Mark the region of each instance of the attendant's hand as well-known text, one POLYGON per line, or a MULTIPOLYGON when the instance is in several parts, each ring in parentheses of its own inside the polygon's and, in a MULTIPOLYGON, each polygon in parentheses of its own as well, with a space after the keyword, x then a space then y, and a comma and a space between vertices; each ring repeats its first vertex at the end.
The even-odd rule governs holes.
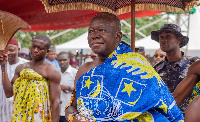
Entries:
POLYGON ((6 55, 5 50, 0 50, 0 65, 4 65, 8 60, 7 53, 6 55))
MULTIPOLYGON (((76 114, 73 118, 73 122, 90 122, 89 119, 84 116, 80 114, 76 114)), ((65 117, 67 121, 68 119, 69 114, 74 112, 78 112, 74 106, 70 106, 66 109, 65 110, 65 117)))
POLYGON ((75 116, 73 120, 73 122, 90 122, 89 119, 82 115, 78 114, 76 115, 75 116))

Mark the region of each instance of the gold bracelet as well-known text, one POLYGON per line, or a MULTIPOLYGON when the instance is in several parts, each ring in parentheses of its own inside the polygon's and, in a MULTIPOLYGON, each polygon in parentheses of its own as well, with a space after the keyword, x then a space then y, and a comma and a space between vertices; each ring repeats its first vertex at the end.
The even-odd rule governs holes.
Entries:
POLYGON ((74 117, 79 113, 77 112, 72 112, 72 113, 68 115, 68 122, 73 122, 74 117))
POLYGON ((65 112, 66 110, 69 106, 66 106, 65 108, 65 112))
POLYGON ((73 118, 74 118, 73 114, 69 114, 68 117, 68 122, 73 122, 73 118))

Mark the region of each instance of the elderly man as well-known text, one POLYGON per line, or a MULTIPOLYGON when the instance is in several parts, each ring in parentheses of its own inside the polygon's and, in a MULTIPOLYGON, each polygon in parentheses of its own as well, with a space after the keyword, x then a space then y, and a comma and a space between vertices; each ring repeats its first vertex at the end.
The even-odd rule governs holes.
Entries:
MULTIPOLYGON (((151 37, 152 39, 160 43, 160 47, 162 51, 166 52, 166 58, 154 66, 155 69, 161 77, 167 86, 171 93, 173 93, 178 84, 186 77, 188 70, 188 69, 190 66, 194 61, 191 57, 185 56, 183 52, 180 51, 180 48, 184 46, 188 43, 189 39, 188 37, 182 35, 181 32, 181 28, 178 26, 174 24, 165 24, 159 29, 161 30, 153 31, 152 30, 151 37)), ((179 106, 183 113, 185 113, 187 106, 189 102, 189 98, 188 98, 179 106)))
MULTIPOLYGON (((30 62, 26 63, 20 65, 16 68, 14 76, 11 82, 9 80, 7 74, 7 68, 2 69, 5 74, 3 82, 3 86, 6 96, 6 97, 10 97, 14 95, 14 105, 11 118, 11 121, 18 121, 23 122, 27 121, 44 122, 50 121, 55 122, 59 122, 60 100, 60 85, 61 75, 59 70, 49 62, 45 60, 46 53, 48 52, 51 44, 51 40, 47 36, 43 35, 39 35, 34 37, 32 41, 31 49, 31 55, 32 59, 30 62)), ((6 55, 3 56, 6 57, 6 55)))
POLYGON ((75 91, 71 99, 72 104, 66 107, 66 118, 70 121, 118 121, 154 121, 158 122, 163 121, 179 121, 183 120, 182 114, 177 105, 176 105, 172 96, 160 77, 151 66, 144 57, 137 53, 135 53, 127 46, 120 43, 122 37, 120 21, 119 21, 118 17, 110 13, 103 12, 94 16, 90 23, 88 31, 88 43, 93 52, 99 56, 93 62, 89 62, 80 67, 75 78, 75 91))
POLYGON ((11 38, 11 39, 8 43, 5 49, 6 55, 7 53, 8 61, 9 62, 5 63, 1 62, 0 64, 0 122, 10 122, 11 115, 12 111, 13 102, 13 98, 6 98, 3 88, 2 76, 3 77, 4 77, 4 73, 1 69, 3 69, 6 65, 7 69, 7 74, 10 81, 11 81, 14 76, 15 70, 17 66, 26 62, 28 62, 28 60, 23 59, 19 57, 18 58, 18 53, 20 49, 19 46, 18 42, 15 38, 11 38))

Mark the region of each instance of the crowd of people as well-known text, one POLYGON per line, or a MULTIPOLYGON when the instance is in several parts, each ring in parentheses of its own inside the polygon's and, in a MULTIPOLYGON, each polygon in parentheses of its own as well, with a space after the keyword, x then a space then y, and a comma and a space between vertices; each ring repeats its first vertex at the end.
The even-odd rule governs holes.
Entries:
POLYGON ((80 64, 75 60, 74 55, 70 52, 62 52, 56 53, 55 46, 51 45, 51 40, 45 35, 38 35, 33 38, 30 50, 26 48, 21 49, 17 40, 13 38, 9 41, 5 49, 0 52, 0 122, 51 122, 77 122, 82 121, 86 122, 93 121, 137 121, 157 122, 164 121, 181 122, 185 120, 187 122, 200 122, 199 86, 198 83, 200 79, 200 61, 186 55, 179 49, 188 43, 189 38, 181 34, 181 28, 174 24, 164 24, 159 30, 151 32, 151 38, 160 44, 160 49, 156 50, 153 58, 153 62, 150 63, 144 52, 144 48, 140 47, 134 53, 128 45, 121 43, 122 34, 120 21, 117 16, 111 13, 101 12, 93 17, 88 28, 88 42, 89 46, 94 53, 85 57, 84 63, 80 64))

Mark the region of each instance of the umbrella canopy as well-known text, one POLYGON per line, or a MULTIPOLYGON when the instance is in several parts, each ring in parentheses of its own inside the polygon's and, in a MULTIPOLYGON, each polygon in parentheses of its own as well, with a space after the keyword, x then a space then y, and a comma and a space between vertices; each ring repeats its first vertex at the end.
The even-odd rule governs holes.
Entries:
MULTIPOLYGON (((62 11, 54 13, 47 13, 43 4, 38 0, 11 0, 0 0, 0 10, 6 11, 18 16, 28 23, 30 26, 31 24, 31 29, 25 31, 37 31, 56 30, 63 30, 73 28, 78 28, 87 27, 89 24, 94 15, 95 15, 100 12, 92 10, 74 10, 62 11)), ((156 11, 138 11, 135 13, 135 17, 141 17, 152 16, 160 13, 163 11, 158 11, 154 10, 156 11)), ((130 12, 128 12, 118 16, 120 20, 130 19, 131 15, 130 12)))
POLYGON ((53 12, 63 11, 68 10, 93 10, 101 12, 107 12, 114 13, 117 15, 123 14, 124 13, 131 12, 131 49, 135 51, 135 11, 142 10, 157 10, 171 12, 183 12, 181 13, 187 12, 196 5, 199 5, 199 2, 196 0, 41 0, 45 6, 45 10, 50 13, 53 12))
POLYGON ((93 10, 101 12, 108 12, 113 13, 111 12, 116 12, 116 16, 117 15, 129 12, 131 11, 131 3, 135 2, 135 9, 136 11, 141 10, 156 10, 172 12, 181 12, 188 11, 196 5, 200 4, 199 3, 198 0, 39 0, 42 1, 45 6, 46 11, 50 13, 53 12, 55 12, 67 10, 85 10, 85 9, 89 10, 93 10))

